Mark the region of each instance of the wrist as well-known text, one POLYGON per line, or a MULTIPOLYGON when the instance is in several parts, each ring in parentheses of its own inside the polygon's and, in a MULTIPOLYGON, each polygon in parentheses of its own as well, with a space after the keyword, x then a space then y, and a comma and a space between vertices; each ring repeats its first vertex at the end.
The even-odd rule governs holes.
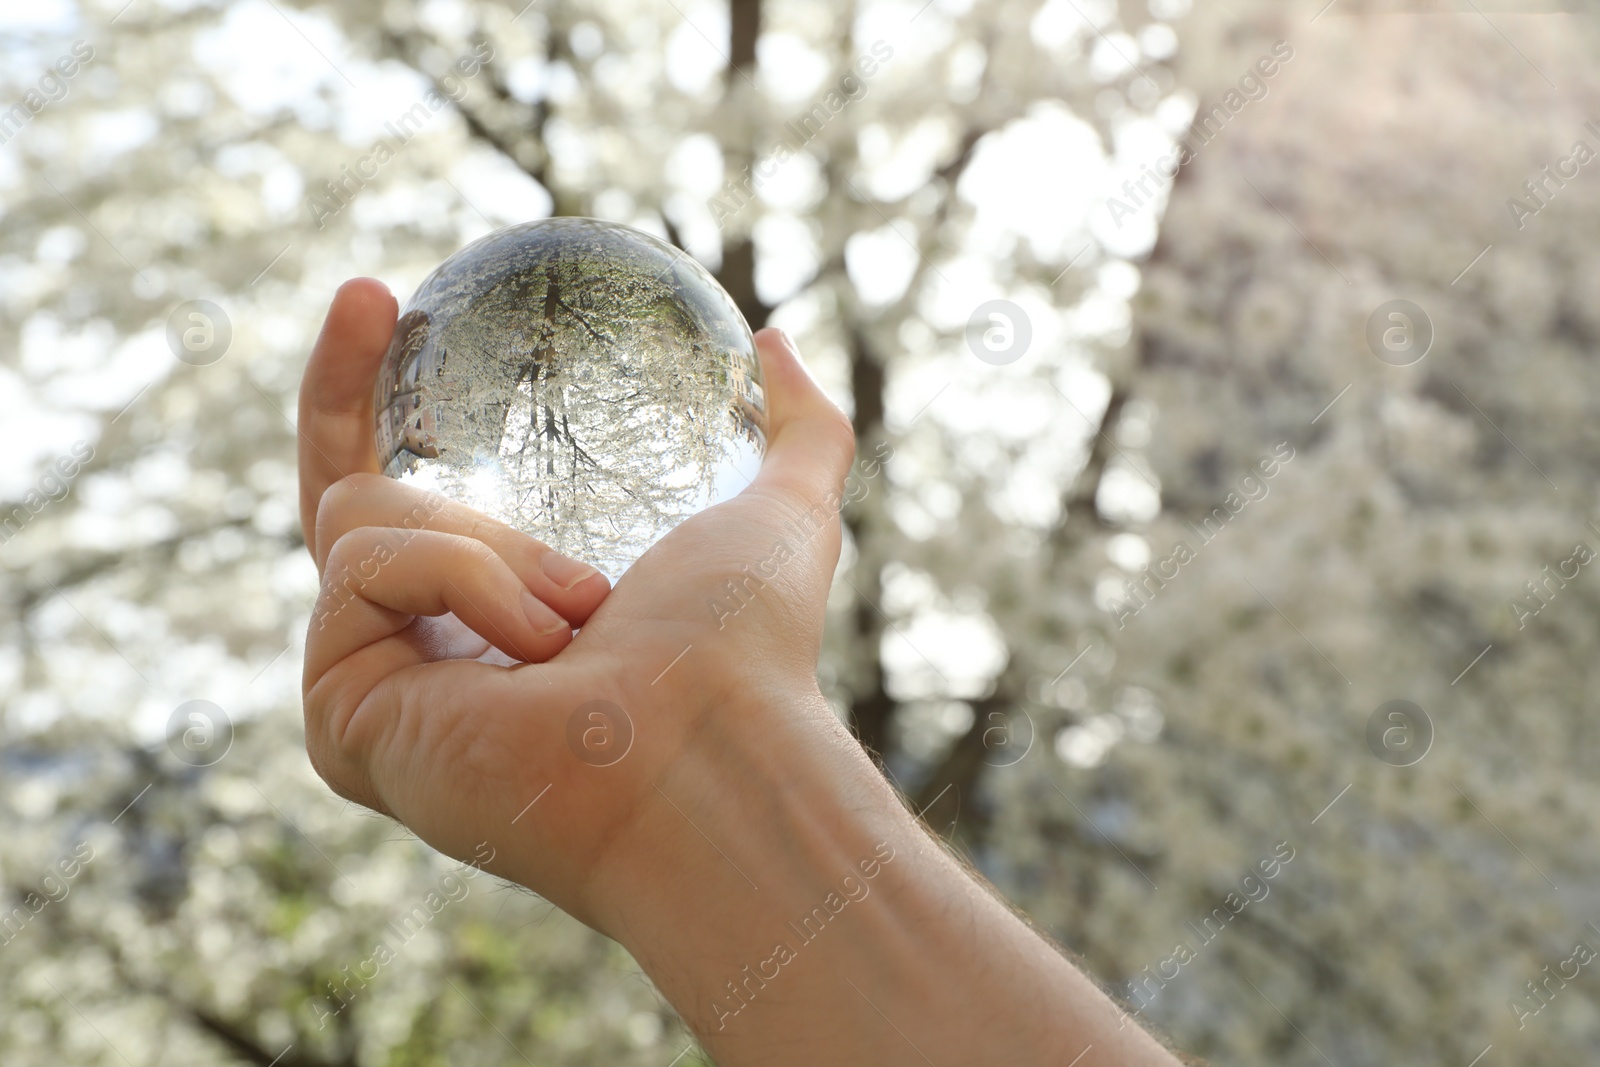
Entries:
POLYGON ((1103 994, 956 863, 917 822, 812 686, 784 695, 733 698, 709 709, 683 747, 645 788, 645 801, 602 865, 595 891, 601 929, 623 944, 719 1062, 776 1064, 913 1062, 936 1049, 950 1062, 1039 1061, 1042 1050, 1093 1049, 1082 1066, 1171 1063, 1150 1039, 1130 1026, 1103 994))
POLYGON ((682 745, 642 787, 634 815, 607 848, 589 887, 600 929, 626 946, 652 975, 682 952, 725 954, 730 961, 766 944, 775 916, 800 916, 851 876, 858 882, 882 869, 881 853, 892 853, 920 829, 813 684, 758 696, 751 691, 713 698, 689 730, 682 745))

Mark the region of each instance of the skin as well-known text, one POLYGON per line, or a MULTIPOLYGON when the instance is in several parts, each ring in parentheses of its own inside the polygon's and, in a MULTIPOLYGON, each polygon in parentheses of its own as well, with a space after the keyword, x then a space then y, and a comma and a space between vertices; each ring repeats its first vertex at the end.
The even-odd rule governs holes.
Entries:
POLYGON ((300 502, 306 543, 324 577, 303 667, 307 748, 314 767, 336 793, 399 820, 436 849, 528 887, 625 946, 722 1065, 1073 1063, 1078 1067, 1178 1063, 926 832, 829 708, 815 682, 826 598, 841 548, 837 506, 855 446, 849 422, 812 381, 787 337, 771 329, 756 334, 770 406, 769 448, 758 479, 743 493, 686 521, 641 558, 613 589, 594 570, 480 514, 380 476, 372 438, 372 385, 396 319, 396 301, 378 281, 357 278, 339 289, 306 370, 300 397, 300 502), (730 617, 711 606, 732 580, 747 590, 745 607, 730 617), (786 557, 771 580, 750 580, 741 569, 774 559, 786 557))

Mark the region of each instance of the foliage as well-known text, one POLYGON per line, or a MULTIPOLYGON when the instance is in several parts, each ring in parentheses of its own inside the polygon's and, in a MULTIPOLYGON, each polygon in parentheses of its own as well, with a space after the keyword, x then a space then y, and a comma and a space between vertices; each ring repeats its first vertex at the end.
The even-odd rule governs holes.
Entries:
POLYGON ((14 463, 0 482, 6 580, 0 867, 15 928, 0 930, 0 1053, 8 1063, 416 1064, 446 1062, 669 1063, 691 1040, 622 951, 530 895, 443 862, 390 823, 344 805, 311 775, 300 739, 296 665, 316 582, 297 535, 292 399, 314 328, 339 281, 372 273, 404 297, 446 255, 491 229, 551 213, 603 217, 652 231, 712 268, 753 326, 783 325, 855 420, 861 448, 821 676, 827 695, 931 824, 1120 993, 1185 1047, 1234 1063, 1461 1062, 1481 1053, 1566 1061, 1593 1055, 1600 1018, 1581 978, 1523 1020, 1507 1005, 1583 939, 1591 861, 1576 843, 1585 821, 1591 578, 1545 578, 1600 534, 1584 475, 1593 467, 1594 204, 1587 165, 1533 205, 1523 187, 1593 134, 1592 40, 1575 20, 1414 16, 1243 3, 1189 15, 1177 0, 956 3, 376 3, 192 5, 118 0, 4 38, 0 102, 39 100, 0 130, 0 363, 14 463), (1436 331, 1431 353, 1408 368, 1379 362, 1363 338, 1372 311, 1393 298, 1416 301, 1436 331), (1396 768, 1369 750, 1368 718, 1397 697, 1420 704, 1436 734, 1425 760, 1396 768), (975 359, 968 320, 993 299, 1010 300, 1033 340, 1010 364, 975 359), (167 320, 190 300, 211 300, 232 326, 225 352, 174 358, 167 320), (236 727, 225 756, 201 768, 178 759, 195 699, 213 701, 236 727), (1191 131, 1281 40, 1294 54, 1211 135, 1191 131), (1180 141, 1197 147, 1171 187, 1137 184, 1180 141))

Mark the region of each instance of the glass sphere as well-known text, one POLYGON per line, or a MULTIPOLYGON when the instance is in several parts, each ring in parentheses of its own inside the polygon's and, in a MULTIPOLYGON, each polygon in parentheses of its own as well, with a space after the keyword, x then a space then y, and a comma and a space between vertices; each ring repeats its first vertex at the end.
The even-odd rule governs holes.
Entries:
POLYGON ((386 475, 466 503, 600 569, 613 581, 656 540, 689 516, 740 491, 756 475, 765 449, 766 405, 752 333, 730 296, 704 268, 673 246, 636 229, 599 220, 563 217, 522 224, 483 237, 444 261, 411 296, 379 372, 375 402, 377 455, 386 475))

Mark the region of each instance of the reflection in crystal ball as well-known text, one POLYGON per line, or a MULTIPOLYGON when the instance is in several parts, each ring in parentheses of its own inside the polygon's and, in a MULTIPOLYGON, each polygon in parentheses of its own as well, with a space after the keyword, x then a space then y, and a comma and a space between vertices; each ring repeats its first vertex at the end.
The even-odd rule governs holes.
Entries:
POLYGON ((487 235, 449 258, 424 281, 405 307, 379 374, 375 403, 378 458, 386 474, 408 484, 440 492, 497 518, 616 578, 653 543, 686 518, 740 491, 755 475, 765 449, 765 398, 751 332, 733 301, 705 269, 673 247, 637 229, 593 219, 556 218, 519 225, 487 235))

